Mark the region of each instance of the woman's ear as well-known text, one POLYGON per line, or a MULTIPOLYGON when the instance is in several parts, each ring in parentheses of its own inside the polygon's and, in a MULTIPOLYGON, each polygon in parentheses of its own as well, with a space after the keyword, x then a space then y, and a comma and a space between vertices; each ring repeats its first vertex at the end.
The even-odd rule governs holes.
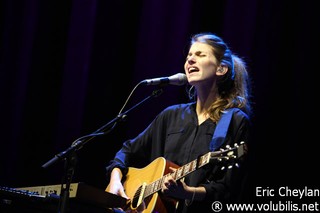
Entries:
POLYGON ((220 65, 217 69, 216 75, 221 76, 227 73, 228 69, 228 67, 223 65, 220 65))

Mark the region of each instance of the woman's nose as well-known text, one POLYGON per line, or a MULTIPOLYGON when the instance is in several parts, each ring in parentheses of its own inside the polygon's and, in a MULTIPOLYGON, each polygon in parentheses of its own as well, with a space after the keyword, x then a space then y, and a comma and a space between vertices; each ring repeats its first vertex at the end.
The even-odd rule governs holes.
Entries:
POLYGON ((190 65, 191 64, 195 62, 195 58, 193 56, 189 56, 191 57, 188 57, 187 61, 190 65))

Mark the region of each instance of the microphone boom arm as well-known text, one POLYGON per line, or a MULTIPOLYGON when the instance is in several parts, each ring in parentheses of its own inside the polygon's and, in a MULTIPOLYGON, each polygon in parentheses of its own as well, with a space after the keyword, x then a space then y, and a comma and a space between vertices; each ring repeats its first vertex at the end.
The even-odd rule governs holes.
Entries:
MULTIPOLYGON (((153 97, 157 97, 162 94, 163 90, 161 87, 158 89, 153 91, 152 94, 145 98, 143 100, 136 104, 128 110, 121 114, 122 108, 118 115, 113 119, 109 122, 98 129, 94 132, 88 135, 83 136, 74 141, 69 148, 57 154, 51 159, 49 161, 42 165, 42 168, 46 168, 59 161, 65 159, 65 166, 64 164, 65 171, 61 185, 61 192, 59 200, 59 213, 66 213, 68 208, 69 202, 69 195, 70 187, 76 166, 77 159, 76 156, 76 151, 80 149, 87 143, 94 138, 98 136, 107 134, 114 128, 119 121, 123 121, 127 116, 127 113, 134 109, 141 104, 146 101, 153 97)), ((136 87, 141 84, 139 83, 136 87)))
POLYGON ((59 200, 59 208, 58 213, 66 213, 68 208, 69 202, 69 195, 70 187, 75 170, 77 160, 76 155, 76 151, 82 148, 89 141, 97 136, 104 135, 112 130, 119 121, 123 121, 127 116, 127 113, 134 109, 138 106, 152 97, 157 97, 162 94, 163 90, 161 87, 160 89, 154 90, 151 95, 150 95, 123 113, 119 113, 116 117, 106 124, 101 127, 97 130, 91 134, 81 137, 74 141, 70 147, 63 151, 57 154, 49 161, 42 165, 42 168, 46 168, 60 160, 65 159, 65 173, 63 177, 63 180, 61 184, 61 192, 59 200))
POLYGON ((89 141, 97 136, 105 135, 111 131, 119 121, 123 121, 127 116, 128 113, 146 101, 153 97, 157 97, 161 95, 163 93, 163 89, 161 87, 160 89, 154 90, 151 95, 150 95, 123 113, 122 113, 118 115, 113 119, 109 122, 101 127, 91 134, 83 136, 75 140, 69 148, 55 155, 55 157, 50 160, 46 163, 42 165, 42 168, 46 168, 50 166, 52 164, 60 160, 65 159, 70 152, 76 151, 82 148, 89 141))

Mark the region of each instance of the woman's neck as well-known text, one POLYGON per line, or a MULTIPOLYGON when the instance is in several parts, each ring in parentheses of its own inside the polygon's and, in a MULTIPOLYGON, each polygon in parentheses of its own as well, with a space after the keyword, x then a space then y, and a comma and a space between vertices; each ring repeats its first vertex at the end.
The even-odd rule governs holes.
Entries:
POLYGON ((199 125, 209 118, 210 117, 208 113, 209 109, 214 101, 216 100, 216 96, 215 93, 209 93, 205 96, 197 96, 196 111, 198 119, 198 123, 199 125))

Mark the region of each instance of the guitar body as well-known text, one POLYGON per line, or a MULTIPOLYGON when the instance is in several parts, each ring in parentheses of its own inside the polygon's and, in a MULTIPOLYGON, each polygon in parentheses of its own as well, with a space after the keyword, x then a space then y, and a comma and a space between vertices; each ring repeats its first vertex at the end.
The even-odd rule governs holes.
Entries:
MULTIPOLYGON (((143 213, 171 213, 175 212, 178 201, 168 197, 163 196, 159 191, 161 190, 163 181, 166 176, 171 175, 175 180, 179 180, 194 171, 214 160, 216 160, 220 163, 224 160, 231 162, 245 154, 245 145, 242 141, 240 145, 236 144, 232 149, 229 145, 223 150, 213 152, 209 152, 182 166, 179 166, 169 161, 162 157, 157 158, 145 167, 141 168, 128 167, 128 172, 124 181, 123 184, 125 192, 130 199, 130 203, 125 208, 125 210, 138 210, 142 203, 144 207, 143 213), (170 171, 168 167, 176 168, 176 171, 170 171)), ((106 190, 109 191, 109 184, 106 190)), ((232 168, 232 166, 228 166, 227 168, 232 168)))
MULTIPOLYGON (((145 184, 149 184, 157 180, 161 179, 164 175, 169 173, 169 167, 177 168, 178 166, 168 161, 164 157, 159 157, 143 168, 137 168, 129 167, 125 182, 123 183, 125 191, 129 198, 133 198, 135 194, 141 185, 145 184)), ((145 213, 159 212, 163 213, 168 212, 175 212, 170 210, 175 209, 176 201, 168 198, 165 198, 158 193, 154 193, 148 197, 144 200, 146 209, 142 212, 145 213)))
MULTIPOLYGON (((127 175, 125 180, 123 184, 125 192, 130 199, 133 200, 137 192, 139 192, 141 186, 145 184, 149 184, 153 182, 162 178, 166 174, 170 173, 169 167, 178 168, 178 166, 162 157, 159 157, 153 161, 145 167, 141 168, 137 168, 129 167, 127 175)), ((142 213, 169 213, 174 212, 175 206, 176 208, 177 201, 173 199, 167 198, 156 192, 147 197, 143 200, 145 204, 145 208, 142 213)), ((136 209, 130 205, 130 206, 127 208, 136 209)))

